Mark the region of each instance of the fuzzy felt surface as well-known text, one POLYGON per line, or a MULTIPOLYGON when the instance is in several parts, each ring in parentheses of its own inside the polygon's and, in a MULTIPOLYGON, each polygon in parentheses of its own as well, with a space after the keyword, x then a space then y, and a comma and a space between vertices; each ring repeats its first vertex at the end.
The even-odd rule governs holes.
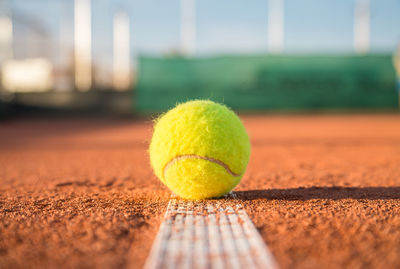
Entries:
POLYGON ((239 183, 248 163, 250 155, 250 145, 249 138, 242 123, 235 113, 223 105, 206 100, 197 100, 180 104, 156 120, 154 131, 150 147, 150 160, 155 173, 160 180, 173 192, 183 198, 190 199, 202 199, 221 196, 227 193, 239 183), (187 159, 180 156, 193 156, 187 159))

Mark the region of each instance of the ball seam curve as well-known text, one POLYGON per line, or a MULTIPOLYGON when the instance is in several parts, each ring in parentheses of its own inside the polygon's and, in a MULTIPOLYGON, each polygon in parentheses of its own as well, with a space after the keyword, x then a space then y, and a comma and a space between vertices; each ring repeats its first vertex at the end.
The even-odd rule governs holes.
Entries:
POLYGON ((168 168, 175 163, 180 160, 187 159, 200 159, 209 161, 221 166, 231 175, 235 177, 241 176, 243 174, 241 173, 239 174, 234 172, 230 169, 228 165, 221 161, 217 159, 209 157, 201 156, 193 154, 188 154, 186 155, 180 155, 173 158, 169 161, 167 163, 164 167, 163 172, 163 176, 165 179, 165 175, 168 168))

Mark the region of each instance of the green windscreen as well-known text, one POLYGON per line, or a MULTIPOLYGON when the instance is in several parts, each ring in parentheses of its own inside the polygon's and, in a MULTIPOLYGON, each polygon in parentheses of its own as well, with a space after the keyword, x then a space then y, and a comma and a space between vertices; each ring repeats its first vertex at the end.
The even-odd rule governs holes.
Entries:
POLYGON ((134 97, 134 108, 137 113, 149 113, 163 111, 172 107, 177 103, 193 99, 210 99, 224 103, 233 109, 249 111, 266 110, 293 110, 375 108, 395 108, 397 104, 397 95, 395 87, 395 74, 390 55, 342 56, 279 56, 264 55, 260 56, 224 56, 209 58, 196 58, 192 59, 179 57, 167 58, 147 57, 143 56, 139 58, 139 78, 134 97))

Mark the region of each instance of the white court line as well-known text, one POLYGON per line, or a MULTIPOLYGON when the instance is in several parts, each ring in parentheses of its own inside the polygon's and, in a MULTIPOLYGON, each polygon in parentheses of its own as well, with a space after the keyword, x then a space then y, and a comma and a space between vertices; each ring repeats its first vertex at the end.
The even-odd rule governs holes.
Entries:
MULTIPOLYGON (((194 248, 194 252, 196 256, 193 261, 194 268, 203 269, 208 268, 208 255, 209 249, 207 235, 208 237, 208 223, 206 223, 203 216, 201 215, 197 215, 194 217, 195 221, 195 229, 194 248)), ((201 212, 202 207, 197 207, 195 212, 201 212)))
POLYGON ((228 268, 236 269, 240 269, 240 262, 237 255, 239 254, 234 240, 234 236, 233 236, 231 227, 227 217, 225 213, 225 209, 219 206, 217 206, 219 213, 219 225, 221 236, 223 249, 224 249, 225 256, 225 260, 227 264, 228 268))
POLYGON ((232 207, 227 207, 228 217, 231 224, 232 234, 233 232, 234 240, 236 241, 236 245, 238 249, 238 253, 243 256, 239 257, 239 258, 241 262, 241 268, 255 268, 255 264, 253 260, 249 254, 251 254, 251 252, 250 245, 244 232, 242 226, 239 222, 240 219, 233 209, 232 207))
MULTIPOLYGON (((278 267, 273 257, 245 211, 240 204, 233 208, 229 206, 224 207, 220 202, 202 201, 196 202, 171 199, 164 219, 145 265, 145 269, 172 268, 211 268, 215 269, 232 268, 240 268, 251 269, 255 268, 270 269, 277 269, 278 267)), ((234 194, 230 197, 236 198, 234 194)))
POLYGON ((161 263, 164 258, 159 256, 160 254, 164 254, 166 249, 168 246, 168 241, 171 231, 172 224, 173 220, 170 217, 171 211, 175 206, 176 200, 170 200, 164 218, 164 220, 160 227, 159 231, 155 240, 154 241, 152 249, 146 263, 145 268, 161 268, 161 263))
POLYGON ((210 262, 212 268, 220 269, 224 268, 223 257, 223 251, 221 241, 221 235, 219 229, 218 223, 217 222, 216 213, 214 209, 211 205, 208 205, 208 214, 207 219, 203 217, 207 225, 209 230, 208 243, 209 246, 208 259, 210 262))
POLYGON ((243 229, 246 237, 249 243, 252 253, 259 258, 255 260, 259 268, 278 268, 277 264, 274 258, 267 248, 262 238, 256 229, 245 211, 241 205, 237 205, 237 211, 239 216, 243 223, 243 229))
POLYGON ((185 219, 183 235, 182 244, 182 248, 186 251, 185 255, 183 255, 181 264, 183 269, 190 269, 194 259, 193 249, 194 247, 193 242, 195 242, 194 239, 194 231, 195 229, 193 217, 193 202, 189 201, 187 204, 186 215, 185 219))
MULTIPOLYGON (((173 221, 172 230, 168 239, 167 243, 167 247, 165 250, 165 259, 163 263, 165 266, 165 268, 175 269, 177 264, 181 263, 182 252, 183 246, 183 241, 184 223, 185 209, 186 205, 182 203, 178 203, 178 209, 172 213, 175 213, 175 221, 173 221)), ((190 253, 186 254, 190 256, 190 253)))

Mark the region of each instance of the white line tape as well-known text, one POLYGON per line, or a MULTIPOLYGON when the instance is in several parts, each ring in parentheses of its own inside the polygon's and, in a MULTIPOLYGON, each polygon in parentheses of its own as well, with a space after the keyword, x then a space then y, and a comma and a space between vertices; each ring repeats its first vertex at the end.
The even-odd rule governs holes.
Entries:
POLYGON ((222 244, 224 251, 225 260, 227 264, 228 268, 236 269, 240 269, 240 262, 237 255, 239 254, 237 250, 237 249, 232 232, 229 221, 225 213, 225 209, 220 207, 218 207, 219 215, 219 226, 221 234, 222 244))
POLYGON ((241 262, 241 268, 255 268, 255 264, 253 260, 250 255, 247 254, 252 253, 250 251, 250 246, 248 241, 243 230, 242 226, 239 222, 239 218, 237 214, 235 214, 235 212, 232 207, 228 207, 227 209, 229 220, 231 224, 231 227, 234 238, 238 249, 237 251, 239 255, 243 255, 239 257, 239 258, 241 262))
POLYGON ((183 255, 181 264, 183 269, 190 269, 192 266, 194 253, 193 252, 194 244, 193 246, 194 238, 194 232, 195 226, 194 228, 193 211, 193 203, 189 201, 187 204, 186 215, 185 219, 183 235, 182 244, 182 248, 186 250, 186 251, 185 255, 183 255))
POLYGON ((258 263, 257 264, 258 268, 278 268, 278 267, 272 255, 267 248, 262 238, 256 229, 245 211, 241 205, 237 205, 237 211, 239 216, 243 223, 243 229, 250 246, 250 252, 259 258, 254 260, 258 263))
POLYGON ((168 246, 168 239, 171 232, 172 220, 169 216, 172 209, 176 200, 170 200, 165 214, 163 223, 161 225, 155 241, 154 241, 152 250, 149 256, 148 256, 145 268, 161 268, 161 263, 165 257, 160 257, 160 255, 164 255, 165 251, 168 246))
POLYGON ((208 235, 209 245, 208 260, 210 261, 212 269, 213 268, 220 269, 224 268, 223 257, 223 251, 221 243, 221 236, 217 222, 216 213, 214 209, 210 204, 208 207, 208 214, 207 218, 203 217, 209 230, 209 237, 208 235))
MULTIPOLYGON (((208 255, 209 249, 207 235, 208 237, 208 226, 204 218, 201 214, 195 216, 195 228, 194 249, 195 257, 193 260, 194 268, 202 269, 207 268, 208 268, 208 255)), ((201 208, 196 207, 196 212, 201 212, 201 208)))
MULTIPOLYGON (((227 268, 242 268, 251 269, 255 268, 274 269, 278 267, 273 257, 242 206, 238 204, 235 209, 229 206, 225 207, 218 202, 212 205, 209 201, 207 206, 200 202, 195 202, 171 199, 169 203, 165 217, 145 265, 145 269, 172 268, 197 268, 201 269, 206 268, 220 269, 227 268)), ((230 195, 235 199, 235 195, 230 195)))
POLYGON ((175 269, 177 264, 181 263, 180 259, 182 254, 187 254, 182 252, 182 241, 184 228, 185 204, 179 202, 177 211, 173 211, 175 214, 175 220, 172 226, 172 231, 168 240, 167 245, 165 252, 166 253, 164 262, 161 264, 165 265, 165 268, 175 269))

